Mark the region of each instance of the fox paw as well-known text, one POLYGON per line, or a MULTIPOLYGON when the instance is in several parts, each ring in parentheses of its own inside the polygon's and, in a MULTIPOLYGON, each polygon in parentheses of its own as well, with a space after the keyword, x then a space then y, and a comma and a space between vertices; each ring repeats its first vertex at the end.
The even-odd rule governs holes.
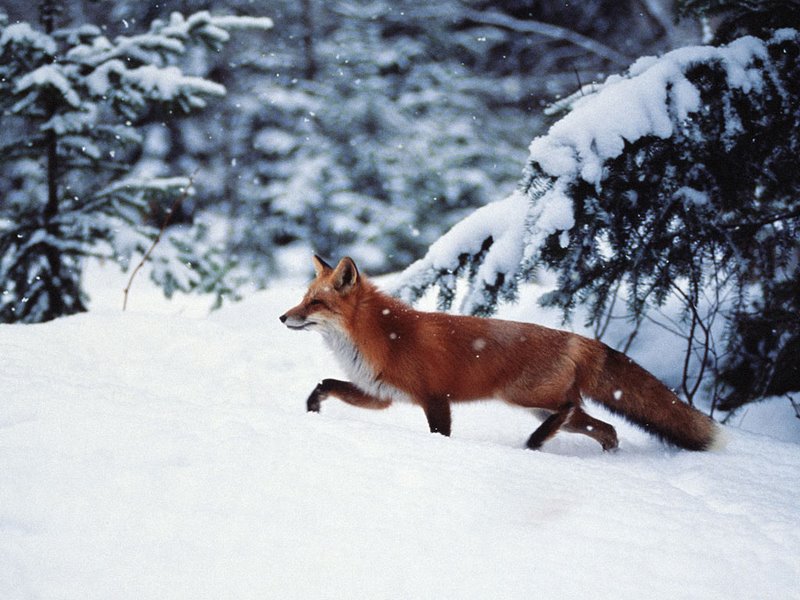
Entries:
POLYGON ((320 412, 320 402, 319 398, 312 394, 307 401, 307 412, 320 412))

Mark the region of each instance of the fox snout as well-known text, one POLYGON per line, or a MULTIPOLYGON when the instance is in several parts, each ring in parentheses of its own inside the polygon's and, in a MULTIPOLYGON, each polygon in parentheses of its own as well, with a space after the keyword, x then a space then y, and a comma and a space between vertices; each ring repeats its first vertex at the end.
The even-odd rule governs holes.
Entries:
POLYGON ((292 315, 288 312, 279 317, 280 321, 288 327, 292 329, 301 329, 305 324, 305 319, 302 318, 295 315, 292 315))
POLYGON ((310 321, 304 311, 300 310, 300 307, 296 307, 291 309, 279 317, 281 322, 291 329, 303 329, 315 323, 311 320, 310 321))

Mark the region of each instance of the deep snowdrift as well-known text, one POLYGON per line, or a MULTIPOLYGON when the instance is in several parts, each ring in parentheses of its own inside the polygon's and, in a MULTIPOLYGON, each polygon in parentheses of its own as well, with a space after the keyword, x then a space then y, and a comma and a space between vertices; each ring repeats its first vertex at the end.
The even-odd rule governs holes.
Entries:
POLYGON ((121 292, 97 290, 92 313, 37 326, 0 326, 0 598, 519 598, 795 598, 800 577, 800 512, 795 497, 800 485, 800 446, 728 427, 729 446, 721 452, 700 454, 669 450, 629 426, 619 425, 621 451, 605 455, 592 440, 561 433, 539 453, 520 449, 537 423, 530 414, 492 402, 455 408, 452 439, 428 434, 422 411, 405 405, 373 413, 329 401, 318 416, 304 413, 304 399, 319 378, 339 373, 317 335, 283 329, 276 318, 302 294, 302 285, 287 284, 210 316, 195 317, 195 308, 153 301, 141 280, 131 293, 131 312, 120 313, 121 292))

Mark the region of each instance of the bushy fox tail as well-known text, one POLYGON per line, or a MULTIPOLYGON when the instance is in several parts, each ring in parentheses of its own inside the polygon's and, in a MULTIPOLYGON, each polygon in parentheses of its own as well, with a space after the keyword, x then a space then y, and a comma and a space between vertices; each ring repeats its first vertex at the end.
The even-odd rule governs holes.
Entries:
POLYGON ((606 346, 606 354, 603 366, 597 372, 592 385, 582 391, 587 396, 668 443, 685 449, 698 451, 714 449, 721 440, 721 430, 712 419, 682 401, 655 377, 624 354, 606 346))

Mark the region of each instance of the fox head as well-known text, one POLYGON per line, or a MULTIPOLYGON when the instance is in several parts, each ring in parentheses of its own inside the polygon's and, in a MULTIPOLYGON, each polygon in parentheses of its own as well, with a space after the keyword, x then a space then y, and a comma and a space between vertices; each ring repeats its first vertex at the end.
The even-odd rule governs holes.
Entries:
POLYGON ((291 329, 319 329, 324 332, 333 329, 342 329, 350 309, 355 303, 355 295, 360 286, 361 280, 358 270, 352 259, 344 257, 334 269, 322 259, 315 255, 312 260, 316 274, 301 302, 280 317, 280 321, 291 329))

